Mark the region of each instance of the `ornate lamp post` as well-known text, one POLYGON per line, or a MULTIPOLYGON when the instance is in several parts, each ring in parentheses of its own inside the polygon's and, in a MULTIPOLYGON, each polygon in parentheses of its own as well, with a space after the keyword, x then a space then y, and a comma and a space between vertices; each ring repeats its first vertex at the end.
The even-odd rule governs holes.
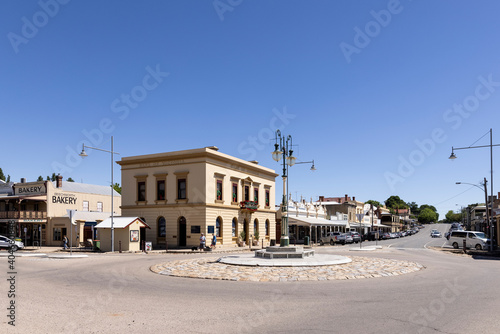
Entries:
MULTIPOLYGON (((452 147, 452 152, 449 159, 453 160, 458 157, 454 154, 454 150, 470 149, 477 148, 481 148, 490 147, 490 185, 491 189, 490 190, 491 194, 490 199, 490 207, 493 212, 493 146, 500 146, 500 144, 492 145, 492 131, 491 127, 489 131, 490 139, 490 145, 475 146, 463 147, 456 148, 452 147)), ((488 221, 489 231, 491 243, 490 241, 490 250, 493 250, 493 236, 494 238, 493 229, 493 221, 488 221)), ((485 202, 486 208, 487 213, 488 209, 487 197, 485 202)), ((486 134, 479 139, 479 140, 483 138, 486 134)), ((485 182, 486 185, 486 179, 485 182)))
POLYGON ((289 134, 286 138, 284 136, 282 137, 280 130, 277 130, 275 140, 275 149, 272 153, 273 160, 278 162, 283 159, 283 172, 282 176, 283 182, 282 215, 282 225, 281 232, 280 247, 285 247, 289 246, 288 216, 287 215, 288 203, 287 190, 286 186, 287 182, 287 166, 293 166, 295 163, 296 157, 293 156, 292 143, 292 138, 289 134), (279 137, 279 143, 277 142, 279 137))
POLYGON ((272 153, 272 157, 277 163, 282 159, 283 171, 282 177, 283 179, 283 195, 281 212, 282 210, 282 225, 281 232, 280 247, 285 247, 289 246, 289 241, 288 218, 287 211, 288 207, 287 182, 288 177, 287 174, 288 168, 296 164, 312 163, 311 171, 315 171, 316 169, 313 161, 305 162, 296 162, 296 157, 293 156, 292 143, 292 138, 290 134, 285 139, 285 136, 281 134, 280 130, 277 130, 275 140, 275 149, 272 153))
POLYGON ((101 151, 105 152, 110 153, 111 157, 111 252, 114 252, 114 208, 113 203, 114 191, 113 170, 113 155, 115 154, 119 154, 118 152, 114 152, 113 149, 113 136, 111 136, 111 149, 110 151, 98 148, 87 146, 83 144, 82 151, 79 155, 83 158, 87 157, 88 156, 85 151, 85 148, 87 148, 101 151))

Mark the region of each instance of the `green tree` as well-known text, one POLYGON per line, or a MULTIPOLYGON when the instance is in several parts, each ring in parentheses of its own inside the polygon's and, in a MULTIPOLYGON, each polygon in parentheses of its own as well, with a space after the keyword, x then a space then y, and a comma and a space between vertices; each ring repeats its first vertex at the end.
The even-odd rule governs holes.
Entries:
POLYGON ((121 194, 122 190, 122 187, 118 184, 120 183, 116 183, 113 185, 113 189, 120 194, 121 194))
POLYGON ((70 177, 65 181, 70 182, 76 182, 70 177))
POLYGON ((0 169, 0 180, 1 180, 5 181, 6 179, 6 178, 1 168, 0 169))
POLYGON ((7 181, 7 183, 11 182, 11 178, 9 174, 7 177, 6 183, 7 181))
POLYGON ((393 210, 398 209, 404 209, 408 208, 408 205, 398 196, 393 196, 395 195, 391 196, 385 201, 385 203, 386 207, 393 210))
POLYGON ((411 211, 411 214, 417 216, 418 216, 419 212, 419 207, 417 203, 415 202, 408 202, 407 204, 411 211))
POLYGON ((37 180, 38 181, 43 181, 43 177, 41 176, 39 176, 37 180))
POLYGON ((449 210, 445 216, 445 223, 449 223, 458 222, 462 220, 462 213, 456 213, 451 210, 449 210))
POLYGON ((431 209, 429 208, 424 208, 424 209, 420 211, 420 213, 418 217, 418 221, 421 223, 425 224, 433 222, 436 222, 438 219, 438 214, 431 209))
POLYGON ((379 202, 375 200, 369 200, 364 203, 366 204, 371 204, 374 206, 372 207, 377 207, 377 208, 382 206, 383 205, 379 202))
POLYGON ((53 174, 52 172, 51 181, 56 181, 57 176, 54 172, 53 174))
POLYGON ((51 180, 50 176, 47 176, 46 180, 48 181, 52 181, 51 180))

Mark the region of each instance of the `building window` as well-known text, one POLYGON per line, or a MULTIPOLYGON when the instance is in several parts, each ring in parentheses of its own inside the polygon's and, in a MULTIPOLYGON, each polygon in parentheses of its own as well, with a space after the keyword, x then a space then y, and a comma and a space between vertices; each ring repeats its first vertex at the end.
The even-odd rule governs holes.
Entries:
POLYGON ((269 236, 269 220, 267 219, 265 223, 265 235, 268 236, 269 236))
POLYGON ((165 200, 165 180, 157 180, 157 194, 156 199, 159 200, 165 200))
POLYGON ((142 202, 146 201, 146 185, 145 181, 141 181, 137 183, 137 201, 142 202))
POLYGON ((257 232, 258 234, 258 221, 256 218, 254 221, 254 237, 257 232))
POLYGON ((103 212, 103 203, 101 202, 97 202, 97 212, 103 212))
POLYGON ((35 203, 34 206, 34 211, 39 211, 39 203, 35 203))
POLYGON ((259 199, 259 192, 258 188, 254 188, 254 200, 258 205, 259 199))
POLYGON ((158 237, 165 237, 166 235, 166 221, 164 217, 162 216, 161 215, 158 219, 157 223, 158 225, 158 237))
POLYGON ((184 178, 177 180, 178 186, 178 194, 177 198, 180 199, 185 199, 187 198, 186 179, 184 178))
POLYGON ((237 219, 235 218, 233 218, 232 223, 232 237, 235 238, 237 237, 237 219))
POLYGON ((53 228, 53 240, 56 241, 62 241, 62 237, 66 235, 67 228, 53 228))
POLYGON ((249 191, 249 186, 245 186, 244 189, 244 199, 245 201, 249 201, 250 200, 249 197, 250 196, 249 191))
POLYGON ((265 192, 265 206, 268 207, 270 206, 270 192, 271 191, 267 190, 265 192))
POLYGON ((238 201, 238 194, 237 196, 238 190, 238 184, 236 183, 232 183, 232 202, 235 203, 238 201))
POLYGON ((89 211, 89 202, 87 201, 83 201, 83 204, 82 211, 89 211))
POLYGON ((61 228, 54 228, 53 231, 53 240, 56 241, 61 241, 62 239, 61 232, 61 228))
POLYGON ((222 201, 222 195, 223 187, 222 180, 217 180, 216 183, 216 198, 218 201, 222 201))
POLYGON ((217 217, 216 222, 216 229, 215 233, 216 237, 221 237, 222 223, 222 219, 221 217, 217 217))

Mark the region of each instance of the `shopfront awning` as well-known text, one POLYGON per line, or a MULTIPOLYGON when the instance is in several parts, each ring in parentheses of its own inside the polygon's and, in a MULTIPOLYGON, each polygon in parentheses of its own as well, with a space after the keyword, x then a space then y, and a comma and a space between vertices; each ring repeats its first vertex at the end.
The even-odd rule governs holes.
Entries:
POLYGON ((289 219, 288 223, 289 225, 308 226, 346 226, 347 222, 348 221, 338 220, 330 220, 318 218, 304 217, 291 217, 291 216, 287 219, 289 219))

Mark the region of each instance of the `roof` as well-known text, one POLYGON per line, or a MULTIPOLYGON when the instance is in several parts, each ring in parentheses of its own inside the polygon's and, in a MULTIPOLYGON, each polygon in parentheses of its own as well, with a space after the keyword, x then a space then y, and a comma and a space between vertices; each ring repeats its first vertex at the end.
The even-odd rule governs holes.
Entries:
MULTIPOLYGON (((74 217, 73 217, 75 221, 82 221, 89 222, 102 221, 110 217, 111 213, 110 212, 106 212, 84 211, 74 211, 74 217)), ((64 217, 69 217, 67 213, 64 217)))
POLYGON ((347 222, 348 221, 339 221, 323 219, 319 218, 299 217, 296 217, 288 216, 289 224, 297 225, 312 226, 345 226, 347 222))
MULTIPOLYGON (((126 228, 133 223, 138 220, 140 224, 144 225, 145 227, 150 228, 144 221, 138 217, 123 217, 119 216, 117 217, 113 217, 113 228, 122 228, 120 229, 126 228)), ((108 218, 94 227, 98 228, 111 228, 111 218, 108 218)))
MULTIPOLYGON (((109 186, 96 185, 73 182, 66 181, 62 183, 62 187, 58 188, 55 180, 52 183, 55 189, 59 189, 63 191, 71 192, 84 193, 102 195, 110 195, 111 191, 109 186)), ((120 197, 121 195, 113 189, 113 193, 115 197, 120 197)))

